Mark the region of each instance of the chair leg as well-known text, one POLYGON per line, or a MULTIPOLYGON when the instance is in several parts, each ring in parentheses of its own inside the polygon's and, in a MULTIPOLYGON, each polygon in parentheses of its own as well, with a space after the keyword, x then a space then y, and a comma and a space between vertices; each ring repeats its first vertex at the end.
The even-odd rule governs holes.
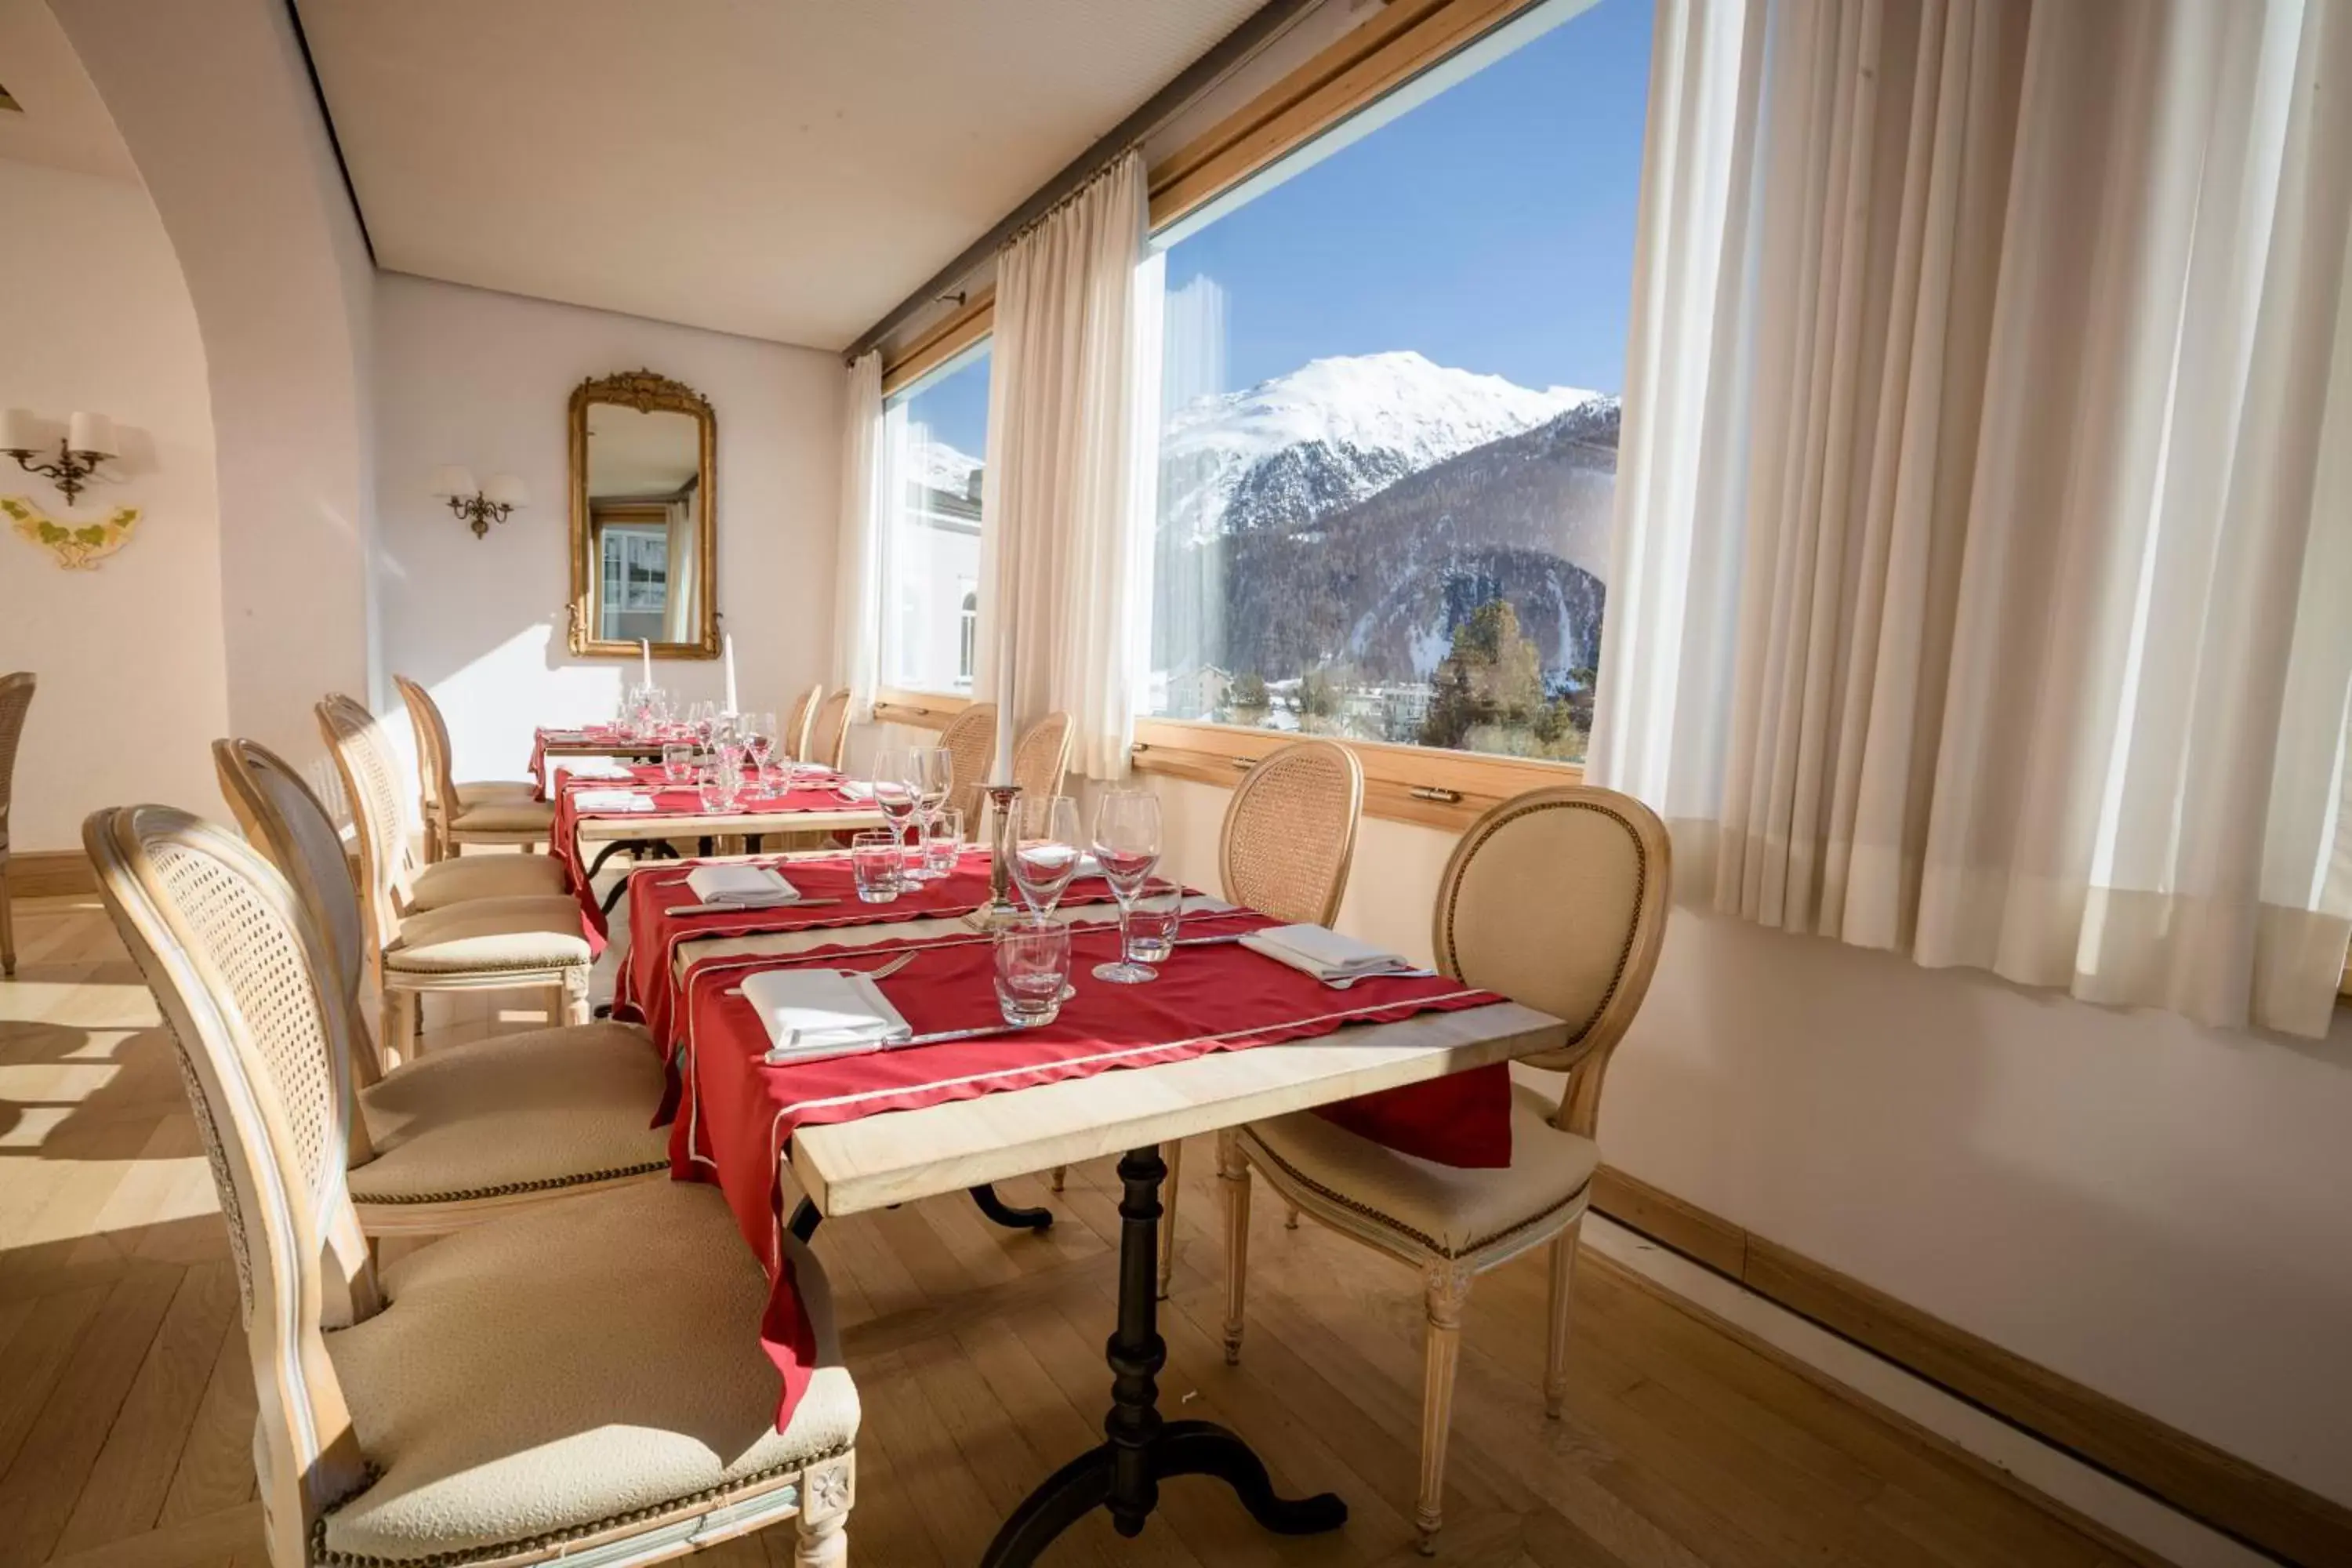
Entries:
POLYGON ((584 1025, 592 1021, 589 995, 591 973, 588 965, 580 964, 565 969, 560 987, 561 1002, 560 1022, 566 1026, 584 1025))
POLYGON ((383 988, 381 1014, 382 1023, 379 1042, 380 1056, 387 1070, 415 1058, 418 1017, 418 993, 387 984, 383 988))
POLYGON ((0 976, 14 976, 16 967, 16 957, 13 919, 12 899, 8 885, 5 856, 0 858, 0 976))
POLYGON ((1295 1231, 1298 1228, 1300 1215, 1297 1205, 1286 1203, 1286 1211, 1285 1228, 1295 1231))
POLYGON ((1561 1417, 1567 1388, 1567 1358, 1570 1338, 1572 1284, 1582 1219, 1581 1214, 1550 1244, 1547 1359, 1543 1387, 1547 1417, 1557 1419, 1561 1417))
POLYGON ((810 1468, 803 1475, 801 1505, 795 1522, 794 1568, 844 1568, 848 1560, 845 1530, 845 1521, 855 1501, 855 1454, 810 1468))
POLYGON ((1425 1277, 1425 1361, 1419 1489, 1415 1511, 1420 1552, 1433 1556, 1441 1518, 1451 1411, 1460 1343, 1461 1313, 1470 1290, 1472 1274, 1466 1267, 1448 1260, 1431 1267, 1425 1277))
POLYGON ((1224 1359, 1227 1365, 1238 1364, 1244 1331, 1251 1190, 1250 1170, 1236 1131, 1228 1128, 1218 1134, 1219 1178, 1223 1191, 1226 1250, 1226 1308, 1223 1329, 1224 1359))
POLYGON ((1179 1140, 1161 1144, 1160 1152, 1168 1172, 1161 1189, 1163 1212, 1160 1224, 1156 1293, 1157 1299, 1165 1300, 1168 1295, 1175 1249, 1176 1216, 1179 1199, 1182 1142, 1179 1140))
POLYGON ((1066 1165, 1056 1165, 1051 1173, 1051 1190, 1057 1194, 1064 1192, 1067 1169, 1066 1165))

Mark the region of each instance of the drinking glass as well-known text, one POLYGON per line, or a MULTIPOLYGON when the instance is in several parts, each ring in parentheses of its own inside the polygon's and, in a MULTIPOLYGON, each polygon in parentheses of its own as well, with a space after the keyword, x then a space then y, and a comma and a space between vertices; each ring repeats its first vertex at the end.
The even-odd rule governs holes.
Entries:
POLYGON ((1182 893, 1180 884, 1159 879, 1147 879, 1135 895, 1126 918, 1123 951, 1127 962, 1141 966, 1163 963, 1172 956, 1181 921, 1182 893))
POLYGON ((918 805, 916 793, 907 781, 904 752, 895 748, 885 748, 877 752, 872 764, 870 784, 874 805, 885 818, 894 841, 901 845, 903 857, 907 827, 914 818, 918 805))
POLYGON ((775 751, 776 725, 772 712, 756 712, 743 715, 740 731, 747 753, 755 766, 764 771, 775 751))
POLYGON ((1076 801, 1066 795, 1024 798, 1014 806, 1020 816, 1011 875, 1030 910, 1043 916, 1053 913, 1078 868, 1082 846, 1076 801))
POLYGON ((901 892, 903 870, 902 854, 895 830, 874 829, 857 833, 852 840, 851 856, 856 890, 860 900, 870 903, 893 902, 901 892))
POLYGON ((940 806, 925 820, 923 843, 926 876, 930 879, 944 879, 952 872, 963 847, 963 813, 961 807, 940 806))
POLYGON ((665 781, 675 786, 684 786, 695 779, 694 749, 689 743, 679 742, 664 742, 661 751, 661 765, 665 781))
POLYGON ((1032 917, 1002 928, 995 934, 993 952, 995 986, 1002 1016, 1006 1023, 1024 1029, 1054 1023, 1067 988, 1070 962, 1069 928, 1046 919, 1032 917))
POLYGON ((1105 792, 1097 806, 1092 847, 1120 909, 1121 961, 1099 965, 1093 972, 1096 978, 1115 984, 1138 984, 1157 979, 1157 971, 1129 960, 1128 927, 1136 896, 1158 863, 1161 847, 1160 800, 1148 790, 1119 789, 1105 792))
POLYGON ((687 711, 686 721, 698 743, 706 750, 710 747, 716 731, 716 707, 711 701, 698 700, 690 705, 687 711))
MULTIPOLYGON (((949 798, 954 782, 952 754, 942 747, 912 747, 903 753, 903 777, 916 796, 918 820, 923 827, 922 841, 929 843, 931 823, 949 798)), ((925 863, 914 873, 921 879, 930 879, 935 874, 925 863)))
POLYGON ((697 782, 700 808, 706 815, 726 814, 733 808, 740 785, 740 775, 723 765, 712 765, 700 770, 697 782))

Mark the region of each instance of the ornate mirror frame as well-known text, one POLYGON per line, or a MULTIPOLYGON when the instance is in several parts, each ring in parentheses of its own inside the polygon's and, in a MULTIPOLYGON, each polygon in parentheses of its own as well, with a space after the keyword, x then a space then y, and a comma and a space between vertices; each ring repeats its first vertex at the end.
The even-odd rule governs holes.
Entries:
POLYGON ((653 656, 672 658, 717 658, 720 646, 716 600, 715 473, 715 414, 708 399, 683 384, 644 369, 584 380, 570 395, 569 426, 571 509, 571 596, 568 608, 570 652, 582 657, 637 657, 638 643, 593 637, 590 601, 596 565, 588 494, 587 412, 592 404, 613 404, 643 412, 673 411, 694 416, 698 426, 699 461, 697 581, 698 639, 651 643, 653 656))

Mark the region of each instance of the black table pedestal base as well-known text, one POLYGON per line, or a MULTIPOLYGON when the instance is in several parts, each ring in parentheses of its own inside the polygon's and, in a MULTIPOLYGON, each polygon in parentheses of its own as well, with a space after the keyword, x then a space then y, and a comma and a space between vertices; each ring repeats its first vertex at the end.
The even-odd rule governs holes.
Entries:
POLYGON ((1128 1152, 1118 1168, 1123 1186, 1118 1324, 1106 1349, 1113 1377, 1111 1410, 1105 1421, 1108 1442, 1067 1464, 1030 1494, 1002 1527, 982 1559, 982 1568, 1026 1568, 1064 1531, 1097 1507, 1108 1508, 1121 1536, 1136 1536, 1158 1504, 1159 1482, 1176 1476, 1204 1475, 1225 1481, 1259 1525, 1282 1535, 1318 1533, 1338 1528, 1347 1520, 1346 1503, 1333 1493, 1291 1500, 1276 1496, 1263 1463, 1238 1436, 1213 1423, 1194 1421, 1164 1422, 1158 1412, 1156 1375, 1166 1361, 1166 1344, 1157 1331, 1157 1230, 1162 1209, 1158 1194, 1167 1169, 1155 1145, 1128 1152))
MULTIPOLYGON (((990 1183, 969 1188, 969 1194, 985 1217, 1006 1228, 1045 1231, 1054 1224, 1053 1211, 1041 1207, 1018 1207, 1005 1204, 990 1183)), ((811 1200, 802 1198, 788 1221, 788 1228, 799 1241, 809 1242, 824 1218, 811 1200)))

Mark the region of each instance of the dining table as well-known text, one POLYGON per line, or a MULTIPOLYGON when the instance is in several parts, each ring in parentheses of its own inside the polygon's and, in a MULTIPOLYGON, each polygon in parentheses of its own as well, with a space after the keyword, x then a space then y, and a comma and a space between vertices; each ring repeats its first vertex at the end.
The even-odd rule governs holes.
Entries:
POLYGON ((551 784, 549 762, 580 759, 607 759, 629 761, 658 761, 666 742, 656 737, 634 736, 615 725, 597 724, 575 728, 536 726, 529 770, 537 800, 548 800, 551 784))
MULTIPOLYGON (((1276 923, 1252 910, 1188 891, 1180 945, 1148 984, 1118 986, 1093 977, 1091 964, 1118 952, 1117 910, 1081 893, 1053 914, 1073 928, 1072 994, 1055 1024, 1034 1031, 995 1028, 987 934, 958 898, 937 897, 909 916, 883 904, 845 913, 839 907, 684 913, 676 885, 651 881, 632 899, 630 942, 660 943, 635 985, 667 990, 656 1036, 673 1071, 672 1173, 719 1184, 779 1292, 760 1331, 792 1394, 795 1363, 814 1347, 793 1345, 782 1231, 890 1206, 1114 1153, 1120 1187, 1118 1307, 1106 1354, 1110 1387, 1104 1441, 1045 1478, 1011 1513, 980 1561, 987 1568, 1029 1564, 1072 1523, 1103 1507, 1122 1536, 1140 1533, 1167 1479, 1193 1475, 1223 1480, 1260 1526, 1281 1534, 1319 1533, 1345 1523, 1347 1506, 1337 1495, 1283 1498, 1244 1436, 1214 1423, 1162 1417, 1156 1379, 1168 1356, 1158 1325, 1157 1263, 1164 1143, 1566 1047, 1570 1030, 1561 1020, 1430 971, 1361 980, 1342 990, 1256 953, 1233 938, 1276 923), (911 1028, 951 1034, 953 1023, 982 1026, 979 1038, 782 1066, 767 1064, 765 1033, 741 986, 761 970, 799 965, 877 971, 903 959, 882 984, 911 1028)), ((795 885, 821 882, 823 858, 773 858, 795 885)), ((667 863, 634 874, 677 879, 685 868, 667 863)))

